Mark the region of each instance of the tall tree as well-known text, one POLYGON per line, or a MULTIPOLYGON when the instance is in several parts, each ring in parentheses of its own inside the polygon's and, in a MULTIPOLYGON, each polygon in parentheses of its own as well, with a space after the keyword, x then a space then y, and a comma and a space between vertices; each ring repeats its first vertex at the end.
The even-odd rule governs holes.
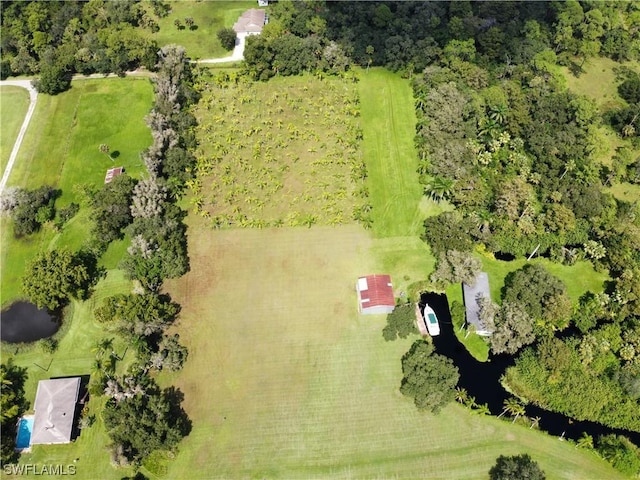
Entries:
POLYGON ((495 328, 490 339, 492 352, 496 354, 503 353, 513 354, 525 345, 532 343, 535 339, 533 327, 533 320, 527 313, 522 306, 516 303, 505 301, 495 317, 495 328))
POLYGON ((423 340, 417 340, 402 358, 403 379, 400 390, 403 394, 413 398, 416 406, 421 410, 429 410, 436 413, 447 404, 455 400, 456 396, 455 388, 460 376, 458 370, 454 365, 451 359, 435 353, 433 345, 423 340))
POLYGON ((88 292, 92 279, 90 275, 90 270, 84 261, 82 256, 65 249, 42 252, 27 266, 23 280, 23 290, 27 297, 40 308, 46 308, 52 312, 66 304, 70 298, 83 298, 88 292))
POLYGON ((27 377, 26 368, 17 367, 10 358, 7 362, 0 365, 0 426, 2 430, 1 443, 1 454, 0 458, 2 465, 16 461, 15 443, 18 419, 28 408, 28 402, 25 397, 24 392, 24 385, 27 377))
POLYGON ((545 480, 546 476, 535 461, 527 454, 521 454, 513 456, 499 456, 496 461, 495 465, 489 471, 490 480, 545 480))

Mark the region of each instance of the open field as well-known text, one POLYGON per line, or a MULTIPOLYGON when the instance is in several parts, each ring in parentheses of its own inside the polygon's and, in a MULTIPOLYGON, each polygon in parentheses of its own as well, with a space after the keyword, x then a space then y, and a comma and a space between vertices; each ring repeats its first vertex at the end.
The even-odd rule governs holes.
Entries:
MULTIPOLYGON (((386 343, 382 336, 385 316, 358 316, 354 284, 358 274, 390 271, 397 289, 426 278, 434 265, 428 247, 418 239, 422 217, 448 207, 426 202, 416 193, 400 200, 413 214, 403 216, 395 208, 383 209, 372 234, 357 225, 211 230, 208 220, 192 214, 187 221, 191 271, 182 278, 166 282, 166 291, 183 306, 178 324, 172 328, 190 351, 183 371, 158 375, 161 385, 175 384, 185 395, 184 407, 193 423, 193 431, 181 442, 175 459, 146 463, 151 478, 376 478, 483 479, 499 454, 529 453, 553 479, 624 479, 599 457, 536 431, 493 418, 476 416, 458 405, 451 405, 438 416, 418 413, 411 401, 400 395, 401 358, 414 339, 386 343)), ((36 381, 47 376, 89 373, 94 359, 93 346, 105 333, 90 312, 104 297, 131 289, 121 272, 111 270, 89 302, 74 304, 71 324, 53 357, 34 348, 16 355, 16 363, 29 367, 28 399, 34 399, 36 381), (32 363, 47 364, 54 358, 47 373, 32 363)), ((71 445, 37 447, 22 462, 71 464, 77 457, 78 479, 118 479, 132 472, 112 469, 106 449, 108 439, 100 419, 71 445)), ((99 155, 94 131, 67 133, 67 151, 79 152, 60 161, 56 182, 65 186, 81 180, 71 168, 82 169, 84 155, 99 155)), ((55 244, 73 244, 82 237, 74 232, 89 220, 82 211, 60 238, 45 230, 34 241, 33 250, 55 244)), ((415 170, 403 155, 392 157, 371 150, 367 166, 374 169, 376 161, 396 163, 399 178, 409 179, 415 170)), ((371 202, 384 205, 398 185, 372 174, 367 182, 372 192, 371 202)), ((23 171, 21 178, 30 187, 44 183, 49 167, 34 163, 34 167, 23 171)), ((406 81, 389 78, 391 103, 403 98, 406 81)), ((378 148, 400 150, 412 133, 405 127, 397 137, 398 146, 390 138, 378 148)), ((110 248, 103 262, 112 269, 126 243, 120 242, 110 248)), ((3 268, 29 252, 18 247, 3 251, 3 268)), ((65 122, 61 132, 73 124, 63 107, 50 111, 50 120, 65 122)), ((86 182, 101 184, 102 176, 86 168, 86 182)), ((81 126, 91 125, 90 119, 78 113, 81 126)), ((115 140, 97 140, 124 151, 115 140)), ((115 351, 123 354, 126 346, 118 340, 115 351)), ((99 412, 99 401, 93 400, 91 411, 99 412)), ((138 131, 149 142, 143 122, 138 131)), ((139 173, 142 167, 132 163, 131 169, 139 173)), ((118 368, 126 366, 130 352, 118 368)), ((363 126, 365 139, 371 127, 363 126)), ((6 287, 3 269, 3 302, 6 287)))
POLYGON ((418 157, 414 146, 415 126, 415 111, 410 83, 398 75, 380 68, 373 68, 367 72, 361 71, 360 75, 359 90, 362 107, 363 145, 363 155, 368 168, 370 190, 373 206, 374 233, 376 237, 417 236, 422 233, 424 217, 419 207, 423 195, 422 188, 418 181, 418 157))
POLYGON ((172 11, 165 18, 157 20, 160 30, 152 35, 160 47, 169 44, 176 44, 184 46, 189 57, 197 59, 224 57, 230 53, 221 46, 216 34, 223 27, 232 27, 244 10, 257 7, 256 1, 173 1, 168 3, 172 11), (195 19, 194 29, 187 28, 179 29, 173 23, 179 19, 184 27, 186 16, 195 19))
MULTIPOLYGON (((104 79, 75 81, 71 90, 56 96, 40 95, 35 112, 7 185, 34 188, 46 184, 62 190, 62 195, 56 202, 57 208, 82 199, 75 189, 76 185, 85 184, 99 188, 103 183, 106 170, 114 165, 123 166, 131 176, 140 177, 144 169, 138 153, 151 143, 151 135, 143 119, 151 107, 152 89, 148 79, 104 79), (111 161, 97 149, 102 142, 108 144, 115 159, 111 161)), ((14 239, 10 223, 6 218, 2 218, 1 247, 1 271, 2 281, 0 297, 3 307, 20 296, 20 280, 26 263, 39 251, 50 246, 64 246, 76 250, 86 241, 91 220, 88 210, 82 209, 61 232, 55 232, 51 225, 44 225, 40 232, 21 240, 14 239)), ((119 253, 112 249, 110 259, 124 253, 124 246, 119 253)), ((111 260, 107 265, 115 268, 117 261, 111 260)))
POLYGON ((277 78, 267 83, 253 83, 244 78, 232 80, 223 72, 211 84, 202 97, 196 114, 200 123, 197 129, 200 146, 197 152, 197 179, 192 183, 193 203, 196 213, 208 218, 213 227, 233 226, 252 227, 343 224, 367 216, 362 207, 367 201, 363 183, 364 167, 358 147, 360 131, 358 117, 360 113, 356 86, 351 81, 334 78, 321 80, 310 76, 277 78))
POLYGON ((3 173, 8 161, 15 141, 28 109, 29 103, 29 94, 27 90, 19 87, 11 86, 1 86, 0 92, 0 175, 3 173))
POLYGON ((398 391, 401 375, 400 358, 412 341, 385 342, 381 334, 385 316, 358 316, 353 284, 355 276, 378 266, 369 253, 372 241, 360 226, 316 227, 309 229, 227 230, 209 233, 192 218, 189 234, 193 271, 166 286, 183 308, 178 330, 191 355, 181 374, 165 378, 183 389, 186 409, 195 427, 181 445, 179 454, 168 466, 167 478, 432 478, 484 478, 495 457, 502 453, 529 452, 553 478, 621 478, 599 458, 527 428, 489 418, 478 417, 457 406, 448 407, 441 415, 420 414, 398 391))

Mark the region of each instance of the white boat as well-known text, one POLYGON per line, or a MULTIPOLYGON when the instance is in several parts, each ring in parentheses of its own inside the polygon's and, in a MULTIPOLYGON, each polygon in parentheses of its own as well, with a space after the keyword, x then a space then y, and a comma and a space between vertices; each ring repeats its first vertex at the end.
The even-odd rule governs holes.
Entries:
POLYGON ((428 304, 425 306, 423 316, 424 322, 428 331, 431 336, 436 336, 440 334, 440 329, 438 320, 434 311, 428 304))

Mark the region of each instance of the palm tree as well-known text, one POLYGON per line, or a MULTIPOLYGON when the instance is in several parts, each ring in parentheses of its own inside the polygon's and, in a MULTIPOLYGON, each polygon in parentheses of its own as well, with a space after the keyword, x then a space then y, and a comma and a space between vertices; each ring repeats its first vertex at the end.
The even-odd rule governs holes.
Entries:
POLYGON ((487 404, 485 403, 483 404, 477 404, 475 409, 474 412, 480 415, 490 415, 490 410, 487 404))
POLYGON ((100 144, 99 147, 99 151, 104 154, 108 156, 108 157, 113 163, 114 159, 111 157, 110 152, 110 147, 106 144, 100 144))
POLYGON ((101 359, 108 350, 112 355, 113 351, 113 346, 114 338, 103 338, 97 342, 95 346, 92 350, 96 355, 97 360, 101 359))
POLYGON ((465 388, 460 387, 456 387, 455 391, 456 393, 456 401, 465 405, 467 404, 469 397, 468 393, 465 388))
POLYGON ((452 193, 452 189, 455 183, 454 180, 437 176, 431 180, 431 181, 425 188, 426 192, 430 197, 430 198, 438 203, 444 199, 448 199, 452 193))
POLYGON ((634 135, 635 135, 636 131, 635 126, 630 123, 626 125, 625 125, 622 130, 622 136, 625 137, 630 137, 634 135))
POLYGON ((585 432, 583 432, 582 436, 577 440, 576 447, 582 448, 593 449, 594 449, 594 446, 593 437, 585 432))
POLYGON ((475 220, 479 230, 483 233, 487 232, 490 226, 492 219, 492 215, 490 211, 486 209, 484 209, 474 212, 473 216, 475 220))
POLYGON ((368 56, 367 61, 367 67, 366 71, 368 72, 371 63, 372 63, 374 51, 374 47, 370 45, 368 45, 365 50, 365 52, 367 55, 368 56))
POLYGON ((507 111, 508 110, 506 106, 502 104, 498 104, 500 105, 495 105, 490 107, 489 117, 500 125, 504 124, 507 111))
POLYGON ((537 428, 541 419, 541 417, 536 416, 531 419, 532 421, 532 425, 531 423, 530 429, 534 428, 534 426, 537 428))
POLYGON ((508 398, 504 401, 504 407, 507 412, 513 417, 513 424, 517 420, 520 415, 524 415, 525 412, 524 407, 517 398, 512 397, 508 398))
POLYGON ((479 123, 479 135, 483 140, 487 141, 495 138, 499 134, 501 130, 501 126, 495 119, 490 118, 488 119, 482 119, 479 123))
POLYGON ((504 405, 503 412, 498 416, 500 417, 506 413, 508 413, 514 417, 513 424, 517 419, 517 418, 525 413, 525 409, 518 399, 514 397, 510 397, 504 401, 504 405))

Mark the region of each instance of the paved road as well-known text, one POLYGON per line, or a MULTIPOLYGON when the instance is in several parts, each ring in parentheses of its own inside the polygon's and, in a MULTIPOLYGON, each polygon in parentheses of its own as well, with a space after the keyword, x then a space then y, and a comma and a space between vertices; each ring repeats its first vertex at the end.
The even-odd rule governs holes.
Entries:
POLYGON ((4 80, 0 82, 0 86, 15 86, 27 89, 30 97, 30 103, 25 118, 21 127, 17 138, 12 149, 9 160, 2 177, 0 181, 0 195, 4 190, 5 186, 10 174, 27 129, 36 106, 37 98, 37 92, 31 83, 31 80, 4 80))
POLYGON ((197 61, 196 63, 211 64, 220 63, 224 63, 245 60, 243 55, 245 46, 246 33, 238 33, 237 36, 237 42, 234 48, 232 55, 226 57, 210 59, 202 59, 197 61))

